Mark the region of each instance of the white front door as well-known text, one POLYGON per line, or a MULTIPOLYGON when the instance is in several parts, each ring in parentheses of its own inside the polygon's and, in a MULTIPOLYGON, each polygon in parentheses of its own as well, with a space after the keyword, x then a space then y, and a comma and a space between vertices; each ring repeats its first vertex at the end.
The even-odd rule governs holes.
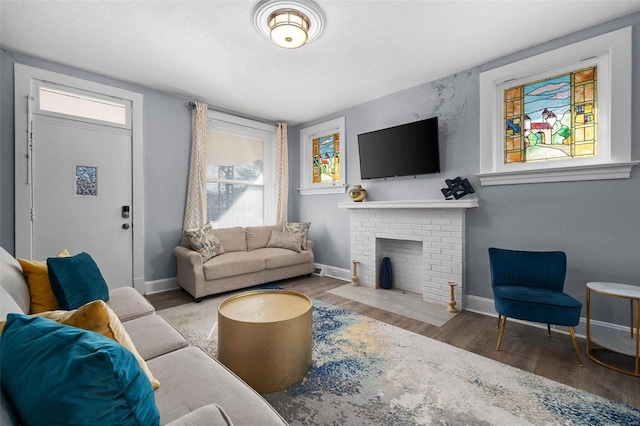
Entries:
POLYGON ((32 174, 33 178, 32 191, 33 206, 32 221, 32 251, 34 259, 47 259, 66 247, 71 254, 86 252, 92 256, 110 288, 132 285, 132 236, 131 221, 132 191, 131 134, 130 130, 34 114, 32 128, 32 174))
POLYGON ((82 252, 88 252, 96 262, 109 287, 132 286, 145 293, 144 264, 144 208, 142 140, 143 96, 138 93, 15 63, 15 256, 29 259, 44 260, 65 248, 73 255, 82 252))

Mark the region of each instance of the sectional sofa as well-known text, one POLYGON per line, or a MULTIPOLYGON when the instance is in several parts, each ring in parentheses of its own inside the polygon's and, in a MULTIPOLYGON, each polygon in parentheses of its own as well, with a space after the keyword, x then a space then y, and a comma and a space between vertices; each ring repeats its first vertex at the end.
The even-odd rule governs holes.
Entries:
MULTIPOLYGON (((161 424, 188 425, 287 425, 286 421, 256 392, 220 363, 195 346, 191 346, 181 334, 160 316, 156 314, 152 305, 133 288, 124 287, 109 290, 108 306, 118 317, 140 356, 144 359, 148 368, 160 385, 153 392, 161 424)), ((5 250, 0 247, 0 321, 5 320, 10 313, 27 314, 30 308, 30 294, 20 263, 5 250)), ((20 425, 20 415, 13 410, 11 401, 15 396, 3 390, 0 417, 0 425, 20 425)), ((30 405, 36 410, 44 406, 35 398, 30 405)), ((91 402, 92 394, 85 395, 87 404, 91 402)), ((75 376, 63 378, 73 383, 75 376)), ((55 406, 55 401, 48 401, 48 407, 55 406)), ((13 318, 25 318, 21 315, 12 315, 13 318)), ((4 351, 11 351, 9 347, 0 348, 4 351)))

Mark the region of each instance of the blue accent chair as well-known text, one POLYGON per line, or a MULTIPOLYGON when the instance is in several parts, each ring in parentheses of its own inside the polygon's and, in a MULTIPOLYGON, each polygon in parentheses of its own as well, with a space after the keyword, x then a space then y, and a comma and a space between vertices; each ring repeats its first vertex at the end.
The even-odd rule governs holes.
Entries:
POLYGON ((528 321, 546 323, 549 336, 551 324, 568 327, 577 357, 579 366, 583 365, 574 329, 579 322, 582 303, 563 292, 567 263, 565 253, 560 251, 539 252, 510 250, 497 248, 488 248, 495 308, 498 313, 499 336, 496 350, 499 350, 504 333, 507 317, 528 321))

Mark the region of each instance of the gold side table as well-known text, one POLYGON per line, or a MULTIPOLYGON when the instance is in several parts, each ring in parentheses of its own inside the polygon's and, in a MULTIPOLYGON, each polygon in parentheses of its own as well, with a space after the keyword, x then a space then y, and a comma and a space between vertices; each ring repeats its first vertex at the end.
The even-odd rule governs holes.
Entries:
POLYGON ((245 292, 229 297, 218 306, 218 359, 259 393, 267 393, 284 389, 303 379, 311 367, 312 359, 311 351, 312 343, 312 302, 310 298, 300 293, 286 290, 256 290, 245 292))
POLYGON ((640 286, 606 282, 587 282, 586 315, 586 352, 588 357, 597 363, 617 371, 634 376, 640 377, 640 286), (591 328, 591 291, 604 295, 612 296, 629 300, 630 306, 630 332, 629 336, 599 333, 592 335, 591 328), (633 371, 620 368, 607 363, 595 357, 593 352, 599 350, 608 350, 635 358, 635 368, 633 371), (634 300, 636 305, 634 316, 634 300), (592 349, 592 344, 598 345, 592 349))

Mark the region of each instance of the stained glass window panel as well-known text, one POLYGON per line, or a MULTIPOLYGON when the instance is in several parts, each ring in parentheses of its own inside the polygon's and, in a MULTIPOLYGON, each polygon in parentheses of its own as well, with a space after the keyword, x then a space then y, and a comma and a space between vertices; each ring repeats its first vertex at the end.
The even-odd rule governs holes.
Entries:
POLYGON ((97 196, 97 167, 81 166, 76 166, 76 195, 83 196, 97 196))
POLYGON ((504 91, 504 115, 505 123, 504 146, 504 163, 542 161, 571 158, 578 156, 593 156, 597 154, 596 126, 597 118, 596 96, 597 90, 597 66, 583 69, 509 88, 504 91))
POLYGON ((313 183, 328 183, 340 181, 341 176, 340 157, 340 137, 339 133, 332 134, 313 139, 313 183))

